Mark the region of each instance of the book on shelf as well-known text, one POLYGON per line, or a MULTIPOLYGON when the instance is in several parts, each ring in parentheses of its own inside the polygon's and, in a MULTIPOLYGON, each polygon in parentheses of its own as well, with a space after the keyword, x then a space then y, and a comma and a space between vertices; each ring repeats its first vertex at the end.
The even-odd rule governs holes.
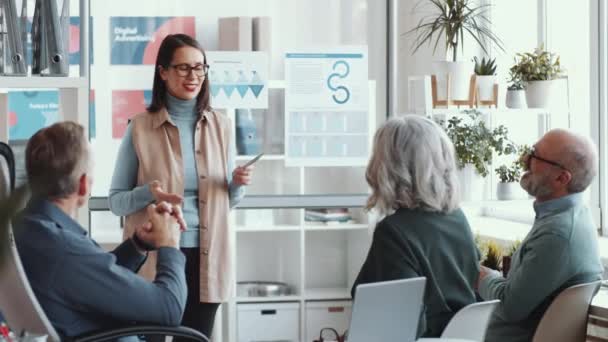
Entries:
POLYGON ((347 208, 340 208, 336 209, 305 209, 305 221, 310 222, 320 222, 324 223, 333 222, 348 222, 352 220, 352 217, 349 212, 347 208))

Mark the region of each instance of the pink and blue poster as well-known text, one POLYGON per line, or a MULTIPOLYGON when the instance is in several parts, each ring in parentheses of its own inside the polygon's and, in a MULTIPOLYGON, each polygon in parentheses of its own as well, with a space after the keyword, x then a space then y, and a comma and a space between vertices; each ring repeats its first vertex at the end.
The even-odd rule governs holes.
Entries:
POLYGON ((156 60, 156 56, 162 41, 169 34, 183 33, 195 37, 195 17, 110 17, 110 25, 111 65, 154 65, 156 60))
MULTIPOLYGON (((27 140, 36 132, 40 129, 53 124, 59 120, 59 91, 50 90, 48 91, 8 91, 9 125, 9 140, 14 141, 27 140)), ((89 134, 90 138, 95 138, 96 134, 95 99, 95 91, 91 88, 89 102, 89 134)))
POLYGON ((137 114, 145 111, 147 106, 151 103, 152 94, 152 90, 112 90, 112 137, 115 139, 120 139, 123 137, 130 118, 137 114))
POLYGON ((58 91, 8 91, 8 97, 9 119, 9 141, 27 140, 36 132, 40 129, 48 126, 58 121, 59 95, 58 91))

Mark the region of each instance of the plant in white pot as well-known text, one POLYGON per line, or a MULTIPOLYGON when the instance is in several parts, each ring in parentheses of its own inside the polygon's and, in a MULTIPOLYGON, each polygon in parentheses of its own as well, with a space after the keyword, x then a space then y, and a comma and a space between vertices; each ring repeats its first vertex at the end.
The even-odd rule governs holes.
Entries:
POLYGON ((521 175, 521 166, 518 161, 514 161, 510 166, 502 165, 494 170, 498 176, 500 181, 497 185, 496 194, 496 198, 499 200, 513 200, 517 199, 524 198, 523 192, 521 189, 519 182, 521 175))
POLYGON ((446 121, 438 120, 439 124, 443 126, 447 134, 454 144, 459 175, 461 197, 462 201, 478 201, 483 200, 485 178, 489 173, 494 152, 499 155, 512 154, 517 151, 517 147, 508 138, 508 131, 506 127, 501 125, 493 129, 489 128, 484 121, 482 113, 476 110, 465 110, 463 115, 453 116, 446 121))
POLYGON ((477 95, 478 101, 494 101, 494 85, 497 83, 495 59, 492 59, 483 57, 480 62, 477 57, 474 57, 475 66, 474 69, 477 79, 477 95))
POLYGON ((518 53, 515 59, 516 64, 509 69, 513 75, 524 82, 526 90, 526 98, 528 107, 533 108, 540 108, 547 107, 550 96, 551 89, 554 83, 554 80, 562 76, 563 72, 558 55, 547 51, 542 46, 535 49, 534 52, 518 53))
POLYGON ((429 8, 426 16, 422 18, 414 28, 406 33, 417 33, 413 46, 413 54, 425 43, 433 44, 433 53, 435 53, 440 42, 446 51, 446 61, 437 61, 434 65, 438 88, 438 98, 444 101, 447 97, 447 79, 450 74, 450 100, 467 100, 469 96, 469 84, 473 69, 472 62, 459 60, 459 47, 464 54, 464 38, 470 36, 482 49, 485 53, 489 54, 486 44, 493 44, 499 49, 503 51, 502 42, 491 30, 491 23, 487 15, 489 9, 491 5, 487 4, 479 4, 474 0, 421 0, 416 7, 426 4, 429 8))
POLYGON ((518 154, 518 158, 512 162, 511 166, 504 165, 504 164, 494 170, 499 179, 499 183, 497 184, 496 197, 499 200, 513 200, 526 198, 526 194, 521 187, 519 183, 522 171, 524 168, 524 156, 530 153, 531 148, 527 145, 515 146, 515 151, 512 151, 512 154, 518 154))
POLYGON ((525 94, 525 88, 523 82, 519 79, 511 72, 510 84, 507 89, 506 100, 506 107, 516 109, 527 108, 527 104, 525 94))

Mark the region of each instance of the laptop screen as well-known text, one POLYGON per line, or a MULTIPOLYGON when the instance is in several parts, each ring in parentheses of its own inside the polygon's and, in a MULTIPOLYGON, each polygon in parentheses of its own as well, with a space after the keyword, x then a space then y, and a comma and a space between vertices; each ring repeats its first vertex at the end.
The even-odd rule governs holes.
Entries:
POLYGON ((394 341, 412 342, 416 340, 416 335, 422 307, 426 277, 414 278, 358 285, 356 292, 347 342, 394 341))

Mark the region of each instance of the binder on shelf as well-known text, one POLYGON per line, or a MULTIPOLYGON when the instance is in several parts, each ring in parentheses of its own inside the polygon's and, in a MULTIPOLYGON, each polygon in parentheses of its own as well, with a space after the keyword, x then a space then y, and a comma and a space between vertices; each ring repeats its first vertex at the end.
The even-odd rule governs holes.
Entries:
POLYGON ((252 17, 228 17, 226 18, 219 18, 219 50, 226 51, 252 51, 252 17))
POLYGON ((68 24, 66 13, 68 13, 69 5, 69 0, 64 0, 62 14, 62 19, 58 16, 56 0, 36 0, 36 3, 32 27, 32 43, 33 47, 32 74, 38 74, 42 76, 68 76, 68 59, 66 46, 68 37, 63 32, 67 32, 67 28, 61 28, 68 24))
POLYGON ((252 47, 253 51, 266 51, 270 52, 271 48, 271 21, 270 17, 254 17, 252 20, 252 47))
POLYGON ((15 0, 4 0, 1 5, 2 17, 2 62, 0 66, 2 75, 19 76, 27 76, 26 59, 24 53, 24 46, 23 33, 21 29, 23 18, 26 14, 26 1, 23 1, 22 10, 22 17, 20 21, 18 17, 15 0))

